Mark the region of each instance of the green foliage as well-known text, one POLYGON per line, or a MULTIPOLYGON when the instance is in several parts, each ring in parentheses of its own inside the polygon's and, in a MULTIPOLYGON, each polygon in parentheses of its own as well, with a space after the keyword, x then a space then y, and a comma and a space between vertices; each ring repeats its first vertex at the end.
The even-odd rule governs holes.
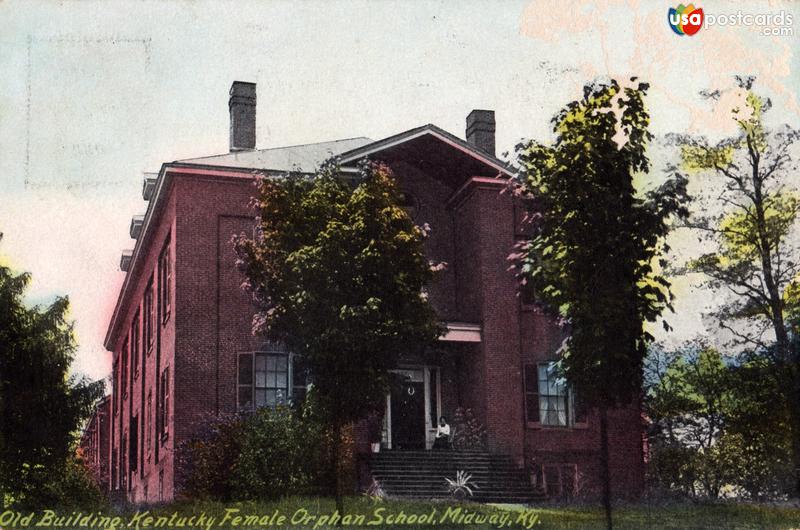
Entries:
POLYGON ((324 431, 321 425, 309 416, 303 417, 287 406, 279 406, 275 408, 260 408, 246 423, 242 432, 241 450, 234 467, 232 481, 236 498, 241 499, 276 498, 281 496, 316 493, 326 469, 327 455, 325 451, 324 431))
POLYGON ((650 120, 643 101, 649 85, 631 80, 634 86, 622 88, 617 82, 586 87, 583 98, 570 104, 553 119, 556 142, 550 147, 532 141, 516 146, 519 165, 518 191, 530 204, 535 236, 514 255, 522 281, 531 282, 540 300, 553 313, 561 317, 570 330, 563 365, 568 380, 587 401, 608 405, 633 402, 640 393, 642 362, 651 338, 642 324, 655 321, 671 303, 670 283, 658 273, 656 258, 668 249, 664 240, 673 216, 687 214, 683 204, 687 200, 685 179, 677 175, 658 188, 641 195, 634 185, 635 177, 650 170, 645 151, 651 136, 647 129, 650 120))
POLYGON ((26 307, 22 301, 30 278, 28 274, 14 274, 9 267, 0 264, 0 502, 6 493, 18 501, 24 499, 29 505, 40 497, 48 500, 53 491, 66 491, 53 489, 74 471, 72 464, 75 436, 83 420, 89 416, 95 403, 103 396, 103 382, 91 382, 67 375, 76 349, 72 324, 67 320, 68 302, 67 298, 58 298, 48 307, 26 307))
POLYGON ((689 270, 703 274, 710 288, 727 292, 729 300, 715 311, 719 324, 748 349, 750 357, 763 357, 774 365, 772 372, 781 382, 775 389, 790 404, 795 484, 795 495, 800 497, 800 351, 792 337, 798 333, 798 280, 800 274, 800 189, 797 185, 795 151, 800 132, 787 126, 767 130, 762 117, 771 107, 771 101, 753 91, 754 78, 737 78, 744 103, 733 113, 740 130, 736 136, 713 143, 704 138, 679 137, 684 167, 713 176, 712 185, 706 186, 708 195, 698 202, 699 212, 690 226, 695 229, 706 253, 689 263, 689 270))
POLYGON ((700 346, 674 352, 652 351, 647 363, 645 407, 651 422, 649 435, 651 452, 649 471, 651 486, 660 491, 670 491, 687 496, 716 498, 722 496, 747 497, 756 500, 783 498, 791 489, 791 435, 788 404, 776 387, 777 380, 768 363, 754 361, 738 364, 725 360, 717 350, 700 346))
POLYGON ((452 497, 456 499, 462 499, 473 496, 473 490, 478 488, 476 483, 472 481, 472 475, 462 470, 458 470, 454 479, 445 477, 445 481, 449 492, 452 497))
POLYGON ((330 440, 323 426, 312 410, 309 400, 301 408, 280 405, 274 408, 260 408, 251 414, 223 416, 209 422, 203 434, 183 446, 179 452, 179 468, 187 497, 194 499, 233 500, 267 500, 289 495, 312 494, 319 492, 326 479, 330 454, 330 440))
POLYGON ((704 274, 711 288, 723 288, 734 295, 732 302, 719 311, 720 325, 735 334, 741 342, 764 353, 771 350, 784 362, 790 358, 786 316, 794 312, 795 299, 791 294, 800 270, 798 239, 798 214, 800 210, 800 189, 791 186, 793 173, 798 168, 792 156, 793 147, 800 138, 800 131, 785 127, 772 130, 765 128, 762 117, 771 107, 770 100, 757 94, 753 89, 754 78, 739 79, 739 90, 743 96, 742 107, 734 110, 733 117, 739 126, 738 135, 713 143, 702 137, 675 136, 681 148, 683 166, 692 172, 713 176, 706 197, 698 197, 698 211, 690 225, 710 251, 689 263, 690 270, 704 274), (770 350, 770 340, 762 337, 763 323, 773 329, 776 349, 770 350), (732 318, 745 320, 757 324, 748 331, 746 325, 736 329, 727 321, 732 318))
POLYGON ((387 166, 363 162, 354 185, 344 178, 336 160, 330 160, 311 178, 301 175, 261 179, 253 203, 258 215, 257 236, 252 239, 242 236, 234 239, 241 267, 247 278, 245 287, 252 293, 259 310, 254 320, 254 332, 283 343, 306 360, 314 383, 313 399, 330 428, 332 489, 341 504, 342 470, 349 456, 341 444, 346 426, 372 412, 388 390, 389 371, 401 356, 422 352, 435 341, 442 331, 424 290, 434 273, 424 254, 425 230, 416 226, 401 205, 400 191, 387 166))
POLYGON ((456 408, 452 421, 452 427, 453 445, 456 450, 486 450, 486 432, 484 427, 475 417, 471 408, 456 408))
POLYGON ((233 491, 233 479, 234 467, 241 451, 241 446, 246 416, 234 415, 223 415, 207 420, 200 435, 184 443, 176 453, 176 466, 179 476, 182 480, 182 489, 188 498, 201 499, 233 500, 234 496, 233 491))
POLYGON ((261 179, 254 202, 259 218, 257 239, 236 238, 236 249, 248 281, 246 287, 254 294, 259 310, 253 329, 283 343, 308 360, 319 403, 332 424, 343 425, 366 416, 386 394, 389 372, 401 354, 422 350, 442 333, 433 310, 423 292, 433 273, 424 253, 425 232, 414 224, 400 204, 400 194, 389 168, 371 163, 362 164, 355 187, 344 180, 335 161, 330 161, 312 178, 297 175, 261 179))
POLYGON ((80 509, 84 510, 104 508, 108 503, 104 493, 99 487, 95 477, 88 465, 79 457, 72 453, 62 464, 54 468, 47 468, 41 465, 26 469, 27 485, 22 491, 16 493, 15 504, 17 508, 34 510, 43 508, 66 510, 80 509))

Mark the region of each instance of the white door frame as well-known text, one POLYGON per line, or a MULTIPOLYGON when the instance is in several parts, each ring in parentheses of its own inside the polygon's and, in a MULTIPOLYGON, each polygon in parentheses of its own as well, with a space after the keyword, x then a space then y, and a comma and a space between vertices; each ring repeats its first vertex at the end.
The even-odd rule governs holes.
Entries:
MULTIPOLYGON (((424 384, 424 410, 425 432, 425 449, 431 449, 434 441, 437 426, 431 422, 431 400, 434 399, 436 407, 436 418, 440 417, 442 413, 441 390, 441 372, 440 367, 428 365, 413 365, 390 371, 396 373, 409 373, 413 377, 422 371, 422 381, 424 384), (436 395, 432 397, 431 386, 432 377, 436 384, 436 395)), ((386 397, 382 443, 385 448, 392 449, 391 392, 387 392, 386 397)))

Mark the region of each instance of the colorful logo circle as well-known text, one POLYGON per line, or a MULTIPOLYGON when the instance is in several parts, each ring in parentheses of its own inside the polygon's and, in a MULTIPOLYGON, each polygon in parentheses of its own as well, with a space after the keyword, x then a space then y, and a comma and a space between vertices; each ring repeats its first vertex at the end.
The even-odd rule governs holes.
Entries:
POLYGON ((668 11, 668 22, 673 31, 680 36, 686 35, 691 36, 697 33, 702 26, 704 19, 704 13, 702 8, 695 8, 692 3, 687 6, 681 4, 676 8, 670 8, 668 11))

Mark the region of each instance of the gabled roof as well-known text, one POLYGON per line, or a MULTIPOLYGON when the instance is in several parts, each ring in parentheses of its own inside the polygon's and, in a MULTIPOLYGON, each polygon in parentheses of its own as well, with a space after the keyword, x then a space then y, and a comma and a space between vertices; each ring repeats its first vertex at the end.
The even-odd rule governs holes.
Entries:
POLYGON ((514 175, 515 169, 492 154, 432 124, 428 124, 388 137, 384 139, 357 147, 340 155, 342 164, 346 165, 362 158, 402 146, 404 144, 410 144, 415 140, 425 138, 435 139, 477 162, 490 167, 499 173, 510 177, 514 175))
POLYGON ((347 139, 267 149, 236 151, 219 155, 180 160, 179 163, 207 166, 215 166, 270 170, 283 172, 296 171, 311 173, 324 161, 331 157, 374 143, 371 139, 363 137, 356 137, 347 139))

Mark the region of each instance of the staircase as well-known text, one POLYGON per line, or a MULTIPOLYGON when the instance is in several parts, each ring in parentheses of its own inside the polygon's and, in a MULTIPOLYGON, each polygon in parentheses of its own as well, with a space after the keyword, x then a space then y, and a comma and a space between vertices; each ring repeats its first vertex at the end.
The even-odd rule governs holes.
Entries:
POLYGON ((527 503, 541 498, 533 489, 524 470, 517 467, 510 456, 473 451, 413 451, 385 450, 371 455, 369 466, 373 477, 381 486, 385 494, 391 497, 411 499, 440 499, 451 498, 445 478, 455 479, 458 471, 463 471, 472 476, 470 486, 474 494, 465 498, 477 502, 510 503, 527 503))

